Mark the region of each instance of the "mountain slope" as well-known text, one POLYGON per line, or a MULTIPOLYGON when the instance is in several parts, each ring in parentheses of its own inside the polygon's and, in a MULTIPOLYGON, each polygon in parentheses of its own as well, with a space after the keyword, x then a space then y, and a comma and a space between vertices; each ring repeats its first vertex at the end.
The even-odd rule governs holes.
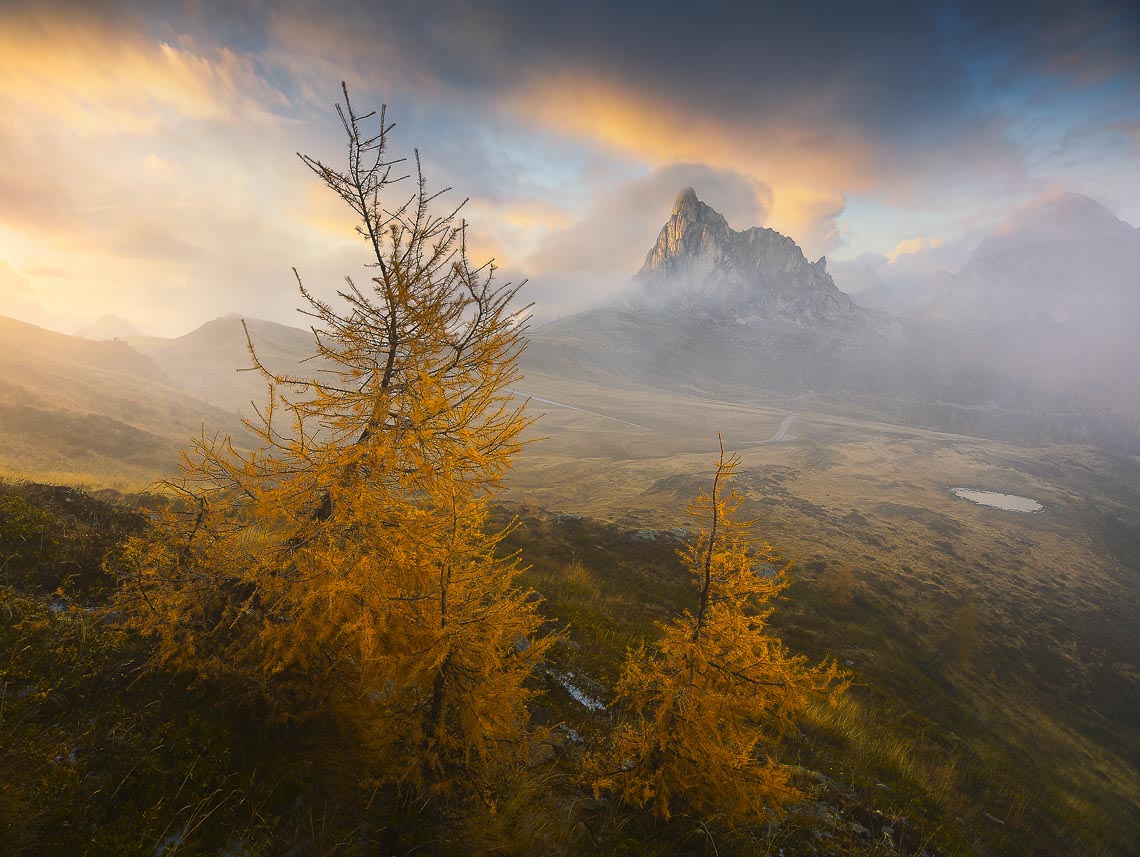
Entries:
POLYGON ((179 450, 204 429, 233 435, 240 444, 245 432, 238 419, 178 390, 153 361, 121 341, 94 341, 49 331, 11 318, 0 317, 0 422, 5 443, 0 446, 0 470, 40 478, 97 480, 118 484, 142 484, 176 468, 179 450))
MULTIPOLYGON (((132 337, 128 340, 134 348, 151 358, 185 392, 232 413, 252 416, 252 404, 259 406, 266 400, 267 385, 260 373, 253 371, 238 371, 252 366, 242 319, 235 314, 208 322, 182 337, 170 339, 151 337, 132 337)), ((287 375, 312 375, 320 366, 303 362, 315 352, 313 332, 257 319, 244 319, 261 362, 270 370, 287 375)))
POLYGON ((1058 323, 1085 326, 1109 321, 1123 313, 1131 318, 1140 318, 1140 233, 1095 200, 1069 192, 1023 208, 984 239, 957 273, 938 275, 917 309, 927 316, 945 321, 1007 323, 1045 318, 1058 323))

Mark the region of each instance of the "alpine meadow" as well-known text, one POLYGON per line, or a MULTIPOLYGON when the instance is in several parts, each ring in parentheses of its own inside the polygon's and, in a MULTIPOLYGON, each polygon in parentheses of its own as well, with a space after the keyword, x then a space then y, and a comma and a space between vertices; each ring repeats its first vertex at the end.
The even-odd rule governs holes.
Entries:
POLYGON ((0 855, 914 855, 1130 855, 1140 840, 1140 17, 1132 4, 829 4, 546 3, 78 3, 11 0, 0 14, 0 434, 0 855))

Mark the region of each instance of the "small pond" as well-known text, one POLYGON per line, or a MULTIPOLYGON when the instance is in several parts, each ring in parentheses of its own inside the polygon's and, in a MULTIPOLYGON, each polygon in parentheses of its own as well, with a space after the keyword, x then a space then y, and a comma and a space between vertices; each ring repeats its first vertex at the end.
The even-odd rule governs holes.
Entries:
POLYGON ((1042 511, 1043 507, 1040 503, 1033 499, 1020 496, 988 491, 963 488, 952 488, 950 492, 959 497, 981 505, 1014 512, 1033 513, 1042 511))

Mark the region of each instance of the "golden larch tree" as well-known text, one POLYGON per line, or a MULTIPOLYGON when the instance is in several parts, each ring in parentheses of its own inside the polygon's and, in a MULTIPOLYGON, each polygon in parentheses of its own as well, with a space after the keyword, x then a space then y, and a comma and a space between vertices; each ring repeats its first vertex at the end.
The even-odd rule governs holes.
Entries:
POLYGON ((815 699, 834 699, 846 686, 834 661, 811 667, 804 656, 793 655, 766 628, 773 600, 787 585, 788 564, 781 567, 770 545, 757 543, 749 534, 754 522, 736 520, 742 499, 732 487, 738 457, 725 455, 723 444, 710 491, 701 490, 687 511, 700 522, 700 530, 678 553, 692 575, 696 591, 693 607, 662 627, 660 641, 628 652, 614 702, 622 717, 609 745, 586 762, 596 792, 613 791, 635 806, 648 806, 663 819, 679 812, 741 824, 758 820, 765 807, 778 807, 797 796, 788 771, 775 757, 776 743, 794 724, 794 717, 815 699))
POLYGON ((517 588, 518 560, 495 551, 506 532, 489 529, 488 504, 530 421, 511 400, 527 310, 513 304, 518 288, 496 283, 494 265, 472 266, 457 206, 434 214, 441 194, 428 192, 416 152, 414 190, 393 200, 397 163, 387 152, 391 127, 384 112, 357 115, 345 90, 339 113, 346 135, 348 162, 343 170, 302 155, 303 162, 354 211, 370 257, 371 283, 362 289, 349 277, 337 301, 322 300, 297 279, 314 335, 313 377, 283 376, 262 364, 251 341, 252 365, 269 383, 267 403, 247 425, 259 440, 253 452, 243 452, 228 439, 202 436, 183 457, 183 480, 167 485, 180 501, 145 535, 129 543, 120 563, 124 589, 115 609, 155 642, 156 662, 255 697, 278 717, 332 716, 358 739, 359 758, 378 781, 438 790, 455 783, 478 787, 483 774, 518 747, 527 721, 528 679, 545 650, 534 596, 517 588))

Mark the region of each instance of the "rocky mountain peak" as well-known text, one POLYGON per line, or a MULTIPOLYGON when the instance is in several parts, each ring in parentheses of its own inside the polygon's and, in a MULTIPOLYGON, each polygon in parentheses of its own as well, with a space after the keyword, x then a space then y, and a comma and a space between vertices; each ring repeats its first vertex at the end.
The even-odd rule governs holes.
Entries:
POLYGON ((860 312, 827 274, 825 258, 811 264, 791 238, 761 226, 741 231, 732 230, 724 216, 699 199, 694 189, 684 188, 677 197, 671 213, 634 281, 639 285, 634 302, 661 304, 665 309, 684 307, 686 312, 694 309, 720 317, 793 319, 799 321, 838 321, 851 319, 860 312))
POLYGON ((678 194, 669 219, 660 232, 655 246, 648 254, 642 271, 653 270, 666 270, 685 264, 684 260, 716 255, 731 231, 725 218, 709 206, 701 202, 692 188, 685 188, 678 194))

